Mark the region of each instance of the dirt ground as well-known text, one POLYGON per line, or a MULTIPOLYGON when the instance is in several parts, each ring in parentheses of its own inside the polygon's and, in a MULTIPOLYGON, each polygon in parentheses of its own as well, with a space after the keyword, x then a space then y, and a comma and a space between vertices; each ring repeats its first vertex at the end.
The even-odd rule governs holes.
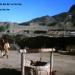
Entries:
MULTIPOLYGON (((54 53, 54 60, 53 65, 54 63, 53 67, 54 65, 53 70, 56 70, 56 75, 75 75, 75 56, 66 55, 62 55, 57 53, 54 53)), ((21 68, 21 54, 17 51, 10 51, 10 54, 8 60, 6 57, 2 58, 0 58, 0 69, 6 68, 20 70, 21 68)), ((36 60, 34 61, 40 60, 40 56, 42 58, 41 61, 48 61, 49 63, 50 59, 50 53, 28 53, 30 54, 25 54, 25 58, 28 60, 36 60)), ((0 55, 1 57, 1 52, 0 55)))

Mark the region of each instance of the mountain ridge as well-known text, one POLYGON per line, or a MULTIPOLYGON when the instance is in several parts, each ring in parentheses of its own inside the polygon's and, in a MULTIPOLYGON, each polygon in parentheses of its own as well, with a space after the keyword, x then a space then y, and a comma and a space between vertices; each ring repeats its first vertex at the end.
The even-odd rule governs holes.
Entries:
MULTIPOLYGON (((72 25, 75 26, 75 4, 73 5, 72 5, 68 11, 57 14, 53 16, 49 16, 49 15, 38 17, 26 22, 18 23, 16 24, 21 25, 27 26, 25 25, 30 25, 30 23, 36 23, 40 25, 47 25, 51 26, 49 25, 53 26, 52 25, 57 23, 64 22, 66 20, 67 16, 71 15, 71 19, 68 21, 70 21, 74 24, 72 25)), ((15 23, 5 22, 0 22, 0 25, 6 25, 13 24, 15 23)))
MULTIPOLYGON (((48 15, 36 18, 33 19, 27 22, 19 23, 19 25, 28 25, 33 22, 34 23, 39 23, 37 24, 41 23, 44 24, 45 22, 46 25, 51 22, 51 23, 54 22, 64 22, 66 20, 67 16, 72 15, 72 17, 70 21, 74 22, 75 18, 75 4, 70 7, 69 11, 63 12, 59 14, 53 15, 55 16, 50 16, 48 15)), ((73 22, 73 24, 74 24, 74 23, 73 22)))

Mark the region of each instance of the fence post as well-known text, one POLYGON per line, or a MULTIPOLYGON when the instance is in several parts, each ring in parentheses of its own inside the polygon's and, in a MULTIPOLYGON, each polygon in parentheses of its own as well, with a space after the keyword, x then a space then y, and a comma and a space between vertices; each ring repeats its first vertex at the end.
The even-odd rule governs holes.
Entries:
POLYGON ((53 67, 53 51, 55 51, 52 47, 52 51, 50 53, 50 75, 52 75, 53 67))
POLYGON ((25 75, 24 63, 24 53, 21 53, 21 69, 22 75, 25 75))
POLYGON ((25 75, 25 64, 24 66, 25 62, 24 59, 26 51, 26 49, 22 49, 20 50, 21 56, 21 75, 25 75))

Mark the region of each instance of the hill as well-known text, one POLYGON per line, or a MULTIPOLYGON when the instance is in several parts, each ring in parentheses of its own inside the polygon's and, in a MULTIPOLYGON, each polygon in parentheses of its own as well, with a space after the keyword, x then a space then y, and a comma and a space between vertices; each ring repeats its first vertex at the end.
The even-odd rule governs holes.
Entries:
POLYGON ((18 25, 29 25, 31 23, 36 23, 42 25, 47 25, 48 23, 52 23, 57 21, 52 17, 47 15, 48 16, 44 16, 33 19, 30 21, 21 23, 18 25))
POLYGON ((70 25, 75 26, 75 5, 72 5, 70 9, 68 10, 70 11, 63 12, 59 14, 52 16, 47 16, 49 15, 45 16, 39 17, 31 20, 27 22, 19 23, 19 25, 29 25, 31 23, 36 23, 40 25, 47 25, 51 26, 54 25, 52 26, 57 25, 59 25, 60 23, 60 26, 62 21, 64 25, 66 21, 67 22, 71 22, 72 24, 70 25))

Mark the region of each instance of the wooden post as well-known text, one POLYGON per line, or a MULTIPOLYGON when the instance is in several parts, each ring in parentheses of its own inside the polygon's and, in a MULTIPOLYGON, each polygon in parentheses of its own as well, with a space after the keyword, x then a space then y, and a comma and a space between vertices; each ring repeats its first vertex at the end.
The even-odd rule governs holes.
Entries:
POLYGON ((52 49, 52 72, 53 70, 53 47, 52 49))
POLYGON ((24 60, 26 59, 24 59, 26 51, 26 49, 22 49, 20 50, 21 56, 21 70, 22 74, 20 75, 25 75, 25 66, 24 68, 25 64, 24 66, 25 62, 24 60))
POLYGON ((52 52, 50 52, 50 75, 52 75, 52 52))
POLYGON ((25 71, 24 64, 24 53, 21 53, 21 69, 22 75, 25 75, 25 71))
POLYGON ((50 75, 52 75, 53 67, 53 47, 52 50, 50 53, 50 75))

